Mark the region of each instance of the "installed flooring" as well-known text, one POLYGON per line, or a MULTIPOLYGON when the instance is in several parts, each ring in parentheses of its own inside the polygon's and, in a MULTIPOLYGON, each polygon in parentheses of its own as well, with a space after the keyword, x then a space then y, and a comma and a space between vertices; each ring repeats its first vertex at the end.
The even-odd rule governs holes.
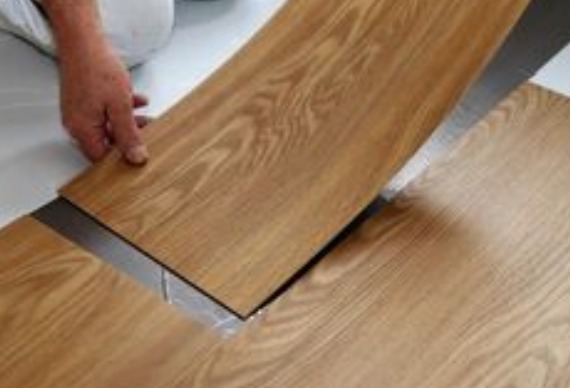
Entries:
POLYGON ((188 360, 204 356, 219 339, 201 325, 191 322, 151 293, 31 218, 24 218, 0 231, 0 388, 94 387, 128 387, 169 388, 175 385, 187 368, 188 360))

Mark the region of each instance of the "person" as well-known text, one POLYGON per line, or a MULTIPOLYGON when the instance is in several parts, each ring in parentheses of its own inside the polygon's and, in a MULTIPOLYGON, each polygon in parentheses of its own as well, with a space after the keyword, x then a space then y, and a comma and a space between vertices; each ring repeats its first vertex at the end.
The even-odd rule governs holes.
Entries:
POLYGON ((128 69, 147 60, 167 42, 173 28, 174 10, 174 0, 0 0, 0 29, 8 31, 28 41, 46 53, 57 57, 60 76, 60 102, 62 123, 72 138, 76 140, 85 155, 92 161, 100 161, 114 146, 121 152, 125 160, 135 165, 143 165, 150 156, 141 136, 141 129, 146 123, 145 118, 135 114, 135 110, 148 104, 147 98, 133 91, 128 69))

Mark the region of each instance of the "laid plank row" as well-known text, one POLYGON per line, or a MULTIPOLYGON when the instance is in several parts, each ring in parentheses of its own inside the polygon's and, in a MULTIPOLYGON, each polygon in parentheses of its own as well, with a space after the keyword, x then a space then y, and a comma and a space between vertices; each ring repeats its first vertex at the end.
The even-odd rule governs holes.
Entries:
POLYGON ((185 374, 189 362, 208 353, 221 340, 205 328, 188 320, 148 291, 143 289, 31 218, 25 218, 0 231, 0 387, 5 388, 92 388, 129 388, 133 387, 170 388, 176 385, 185 374))
POLYGON ((348 239, 264 315, 230 344, 219 349, 207 362, 190 372, 186 386, 202 388, 281 387, 375 388, 507 387, 558 388, 570 386, 570 204, 570 100, 526 84, 476 127, 450 157, 434 166, 389 207, 348 239))
POLYGON ((143 170, 134 170, 117 162, 117 154, 61 190, 64 196, 125 238, 242 315, 248 315, 311 258, 360 211, 364 208, 435 128, 490 57, 523 10, 529 0, 441 0, 433 2, 414 0, 355 0, 340 2, 324 0, 290 0, 276 17, 238 55, 197 90, 148 128, 148 139, 153 159, 143 170))

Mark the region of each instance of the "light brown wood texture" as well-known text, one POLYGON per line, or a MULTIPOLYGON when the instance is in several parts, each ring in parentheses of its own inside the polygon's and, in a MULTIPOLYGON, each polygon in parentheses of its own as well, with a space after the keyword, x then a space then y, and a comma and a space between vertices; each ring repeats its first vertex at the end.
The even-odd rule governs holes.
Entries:
POLYGON ((570 100, 527 85, 510 97, 470 134, 450 157, 433 167, 402 196, 337 249, 229 345, 218 350, 203 367, 191 372, 186 387, 248 387, 407 388, 509 387, 524 388, 565 388, 570 386, 570 110, 570 100))
POLYGON ((153 295, 79 249, 36 221, 26 218, 0 231, 0 387, 5 388, 92 388, 173 387, 185 373, 187 365, 197 357, 205 355, 217 341, 217 337, 199 326, 191 323, 153 295))
POLYGON ((141 171, 117 162, 118 156, 107 160, 62 190, 63 195, 124 237, 242 315, 248 315, 317 252, 380 192, 379 191, 435 128, 490 57, 523 10, 529 0, 441 0, 431 1, 409 0, 290 0, 276 17, 242 51, 208 81, 147 130, 153 160, 141 171))

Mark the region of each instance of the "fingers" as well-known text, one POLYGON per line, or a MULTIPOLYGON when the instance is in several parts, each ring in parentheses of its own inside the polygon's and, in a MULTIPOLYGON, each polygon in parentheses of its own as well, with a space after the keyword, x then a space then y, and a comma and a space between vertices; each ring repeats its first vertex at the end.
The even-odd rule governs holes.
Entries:
POLYGON ((146 106, 150 103, 149 102, 148 98, 144 95, 140 94, 134 94, 132 98, 132 100, 133 108, 136 109, 141 108, 146 106))
MULTIPOLYGON (((106 156, 110 149, 115 143, 116 131, 112 131, 109 122, 102 127, 96 127, 88 128, 84 125, 68 125, 68 131, 77 142, 83 153, 93 162, 99 161, 106 156)), ((153 121, 153 117, 142 115, 138 115, 134 117, 137 128, 143 128, 153 121)), ((144 159, 148 159, 148 151, 142 159, 137 159, 139 156, 129 157, 125 157, 128 161, 134 164, 139 164, 144 163, 144 159), (138 163, 137 160, 143 160, 138 163)))
POLYGON ((118 100, 108 105, 106 117, 103 124, 99 125, 95 124, 98 119, 91 122, 85 119, 85 115, 64 120, 64 125, 70 134, 74 138, 85 155, 93 162, 99 161, 105 157, 112 146, 118 147, 127 162, 136 165, 144 164, 148 159, 148 151, 142 142, 140 130, 152 121, 150 117, 143 115, 134 116, 133 110, 148 105, 148 99, 142 95, 134 94, 132 98, 132 105, 127 102, 122 105, 118 100))
POLYGON ((68 129, 71 135, 78 143, 83 153, 93 162, 99 161, 110 151, 105 129, 96 127, 90 128, 75 127, 68 129))
MULTIPOLYGON (((133 113, 132 105, 126 103, 116 102, 113 104, 109 105, 107 111, 109 123, 113 130, 113 135, 116 145, 123 155, 126 161, 135 165, 141 165, 147 162, 149 156, 148 151, 142 140, 140 131, 133 113)), ((134 105, 136 98, 133 98, 134 105)))

